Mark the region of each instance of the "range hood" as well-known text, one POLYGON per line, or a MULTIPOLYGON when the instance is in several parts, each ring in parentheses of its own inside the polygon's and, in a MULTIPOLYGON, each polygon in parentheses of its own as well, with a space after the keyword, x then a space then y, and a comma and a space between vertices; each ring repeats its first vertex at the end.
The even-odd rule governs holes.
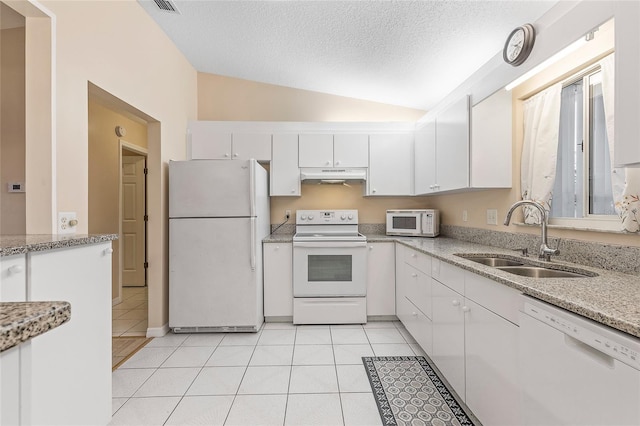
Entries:
POLYGON ((341 168, 301 168, 300 173, 301 183, 308 183, 339 184, 350 182, 359 183, 366 181, 367 169, 365 168, 353 168, 349 169, 341 168))

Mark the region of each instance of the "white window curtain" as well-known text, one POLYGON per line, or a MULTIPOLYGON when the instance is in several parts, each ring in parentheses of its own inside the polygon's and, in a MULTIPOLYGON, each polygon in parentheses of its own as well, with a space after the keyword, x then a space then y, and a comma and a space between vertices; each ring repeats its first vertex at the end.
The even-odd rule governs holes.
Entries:
MULTIPOLYGON (((562 83, 558 83, 523 102, 524 114, 524 136, 521 166, 521 194, 523 200, 534 200, 543 205, 546 210, 550 211, 550 205, 555 179, 559 132, 562 83)), ((524 222, 528 224, 541 224, 540 210, 528 206, 524 206, 524 222)))
POLYGON ((621 220, 621 229, 627 232, 636 233, 640 233, 640 169, 630 168, 614 168, 613 161, 614 143, 615 139, 614 126, 614 104, 615 80, 614 53, 600 60, 602 76, 602 82, 603 98, 606 121, 607 139, 608 137, 612 174, 611 179, 612 189, 616 212, 619 216, 621 220))

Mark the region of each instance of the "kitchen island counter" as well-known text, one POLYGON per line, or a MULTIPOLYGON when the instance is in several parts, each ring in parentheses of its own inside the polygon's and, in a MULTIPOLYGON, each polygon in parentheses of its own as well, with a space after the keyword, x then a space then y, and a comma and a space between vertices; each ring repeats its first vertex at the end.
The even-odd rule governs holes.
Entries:
POLYGON ((51 302, 0 302, 0 352, 7 350, 34 337, 41 335, 69 321, 71 316, 71 307, 68 302, 60 301, 53 301, 51 302))
POLYGON ((0 235, 0 257, 22 254, 33 252, 50 250, 98 243, 112 241, 118 238, 117 234, 70 234, 66 235, 48 234, 31 234, 29 235, 0 235))

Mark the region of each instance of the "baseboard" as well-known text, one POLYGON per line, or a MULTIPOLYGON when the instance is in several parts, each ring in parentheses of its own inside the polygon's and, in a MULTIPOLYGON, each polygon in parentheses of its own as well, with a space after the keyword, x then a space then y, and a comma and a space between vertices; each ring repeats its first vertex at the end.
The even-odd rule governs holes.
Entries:
POLYGON ((170 330, 168 323, 167 323, 161 327, 155 327, 151 328, 151 327, 147 328, 146 338, 147 337, 161 337, 166 335, 170 330))
POLYGON ((122 303, 122 296, 118 296, 117 298, 112 299, 112 306, 114 306, 118 304, 122 303))
POLYGON ((271 316, 269 317, 265 317, 265 323, 292 323, 294 317, 290 316, 271 316))

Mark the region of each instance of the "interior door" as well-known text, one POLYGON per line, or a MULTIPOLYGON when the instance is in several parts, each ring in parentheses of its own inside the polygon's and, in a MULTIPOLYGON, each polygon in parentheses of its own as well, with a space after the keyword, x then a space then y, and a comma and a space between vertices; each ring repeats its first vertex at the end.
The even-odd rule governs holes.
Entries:
POLYGON ((146 159, 143 155, 122 156, 122 235, 121 239, 122 249, 122 286, 142 286, 146 285, 144 265, 145 261, 145 184, 144 171, 146 159))

